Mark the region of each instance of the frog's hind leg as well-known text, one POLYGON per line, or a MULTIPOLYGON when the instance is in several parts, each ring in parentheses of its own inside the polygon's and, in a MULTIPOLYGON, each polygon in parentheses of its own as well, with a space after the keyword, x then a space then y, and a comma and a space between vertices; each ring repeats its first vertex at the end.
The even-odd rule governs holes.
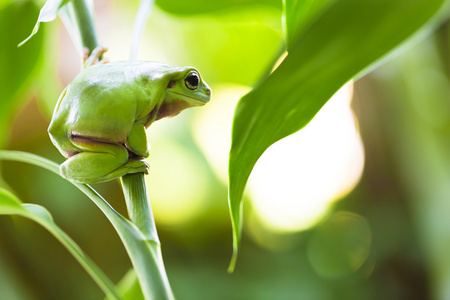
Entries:
POLYGON ((127 149, 122 144, 109 143, 97 141, 86 137, 76 136, 71 136, 70 140, 75 147, 79 150, 61 165, 60 172, 63 177, 73 181, 90 184, 112 180, 131 173, 148 172, 148 166, 146 162, 139 158, 130 158, 127 149))

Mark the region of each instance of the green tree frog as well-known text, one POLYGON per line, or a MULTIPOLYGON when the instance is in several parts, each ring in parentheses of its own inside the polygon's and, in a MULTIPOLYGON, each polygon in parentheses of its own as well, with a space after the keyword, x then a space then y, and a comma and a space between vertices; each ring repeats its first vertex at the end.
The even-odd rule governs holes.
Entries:
POLYGON ((67 159, 60 167, 60 174, 68 180, 89 184, 107 181, 129 174, 143 172, 147 174, 149 166, 145 159, 150 154, 145 130, 155 121, 165 117, 173 117, 188 107, 202 106, 210 100, 212 90, 202 79, 198 71, 192 67, 176 67, 154 62, 111 62, 113 63, 91 65, 87 67, 68 85, 59 98, 48 131, 52 142, 67 159))

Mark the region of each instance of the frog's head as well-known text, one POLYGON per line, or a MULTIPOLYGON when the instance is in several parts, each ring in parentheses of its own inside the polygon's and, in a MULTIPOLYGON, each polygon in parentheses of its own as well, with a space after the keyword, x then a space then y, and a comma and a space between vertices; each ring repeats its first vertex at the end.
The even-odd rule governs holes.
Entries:
POLYGON ((158 111, 157 119, 174 116, 180 113, 184 109, 197 106, 201 106, 209 102, 211 95, 211 89, 202 79, 199 72, 194 67, 185 67, 183 68, 176 68, 176 71, 172 71, 171 77, 167 85, 164 101, 162 103, 158 111))

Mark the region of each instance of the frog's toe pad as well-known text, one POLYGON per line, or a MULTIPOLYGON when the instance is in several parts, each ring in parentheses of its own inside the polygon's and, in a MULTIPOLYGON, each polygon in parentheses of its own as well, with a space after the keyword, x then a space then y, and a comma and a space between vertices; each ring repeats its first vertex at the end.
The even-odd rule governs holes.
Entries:
POLYGON ((128 161, 125 165, 125 166, 128 170, 128 174, 138 173, 142 172, 146 174, 147 175, 149 174, 149 170, 150 166, 148 162, 143 158, 132 158, 128 160, 128 161))

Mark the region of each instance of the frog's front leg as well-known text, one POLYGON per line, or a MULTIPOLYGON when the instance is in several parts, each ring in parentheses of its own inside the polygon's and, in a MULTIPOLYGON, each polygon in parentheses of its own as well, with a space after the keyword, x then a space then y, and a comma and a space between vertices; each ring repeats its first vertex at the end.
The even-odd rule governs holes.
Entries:
POLYGON ((149 151, 147 137, 145 130, 144 124, 134 123, 130 133, 127 139, 126 145, 129 150, 138 156, 144 157, 148 157, 149 155, 149 151))
POLYGON ((102 45, 98 46, 93 50, 91 54, 89 48, 85 47, 82 54, 84 68, 96 64, 104 64, 109 63, 109 59, 105 58, 101 59, 103 60, 98 61, 101 56, 108 51, 108 48, 102 45))
POLYGON ((143 172, 148 174, 148 166, 144 159, 136 158, 129 158, 128 152, 125 146, 119 144, 109 143, 93 140, 87 137, 75 136, 70 137, 72 144, 80 151, 72 156, 61 165, 60 170, 61 175, 67 179, 83 183, 89 184, 108 181, 118 178, 127 174, 138 173, 143 172))

